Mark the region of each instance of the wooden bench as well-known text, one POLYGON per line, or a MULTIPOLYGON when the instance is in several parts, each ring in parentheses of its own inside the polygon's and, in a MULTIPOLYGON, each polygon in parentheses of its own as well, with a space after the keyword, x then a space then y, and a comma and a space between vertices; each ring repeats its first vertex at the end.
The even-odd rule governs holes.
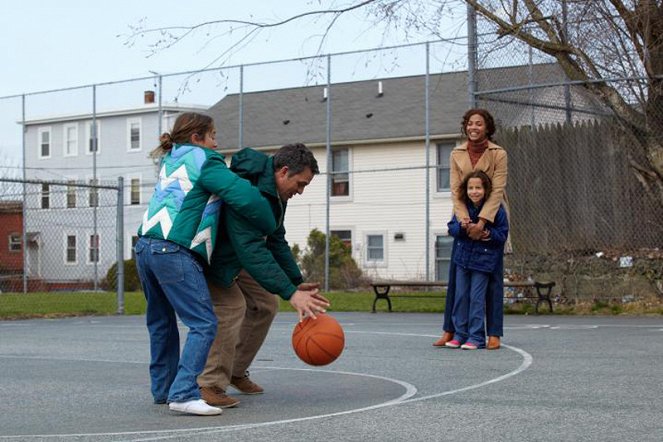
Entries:
MULTIPOLYGON (((390 313, 392 310, 391 298, 396 297, 429 297, 444 298, 446 295, 434 296, 429 296, 408 294, 400 295, 388 295, 392 287, 416 287, 420 288, 425 287, 437 287, 442 288, 447 286, 447 281, 401 281, 395 280, 391 281, 385 280, 376 280, 371 283, 375 294, 375 298, 373 302, 372 312, 376 314, 376 304, 379 299, 383 299, 387 301, 390 313)), ((525 295, 513 298, 507 298, 516 300, 525 299, 536 299, 535 312, 538 314, 539 303, 547 302, 551 313, 553 312, 551 293, 553 287, 555 286, 555 282, 523 281, 504 281, 504 287, 525 288, 525 295), (536 288, 536 294, 531 293, 531 288, 536 288)))

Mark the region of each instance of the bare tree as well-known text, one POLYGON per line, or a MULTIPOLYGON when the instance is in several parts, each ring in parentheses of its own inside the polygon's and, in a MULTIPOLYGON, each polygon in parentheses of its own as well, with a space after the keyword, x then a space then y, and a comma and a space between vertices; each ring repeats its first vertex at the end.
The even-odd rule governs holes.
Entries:
POLYGON ((521 42, 554 58, 569 79, 581 85, 606 106, 634 140, 633 153, 639 150, 643 155, 631 155, 630 166, 645 188, 659 192, 663 199, 663 122, 663 7, 661 0, 381 0, 347 1, 341 7, 336 0, 319 0, 318 4, 330 6, 296 15, 284 20, 268 23, 245 20, 216 20, 188 27, 165 27, 149 29, 141 25, 134 27, 126 42, 133 45, 139 37, 158 35, 158 39, 149 47, 156 52, 180 43, 195 31, 226 25, 225 34, 242 31, 239 38, 231 42, 209 66, 219 62, 234 49, 244 44, 263 29, 279 26, 307 17, 317 17, 324 21, 319 48, 323 47, 325 39, 339 17, 351 11, 363 10, 368 18, 388 29, 400 30, 405 36, 440 35, 441 20, 453 12, 451 6, 463 1, 494 27, 501 46, 514 42, 521 42), (647 161, 638 161, 641 156, 647 161))
POLYGON ((482 16, 495 26, 495 31, 501 36, 522 42, 553 57, 570 80, 578 82, 606 105, 636 142, 630 149, 641 149, 647 160, 646 164, 638 163, 632 155, 629 163, 641 183, 648 189, 657 190, 663 198, 663 140, 661 136, 663 125, 663 4, 658 0, 464 0, 482 16))

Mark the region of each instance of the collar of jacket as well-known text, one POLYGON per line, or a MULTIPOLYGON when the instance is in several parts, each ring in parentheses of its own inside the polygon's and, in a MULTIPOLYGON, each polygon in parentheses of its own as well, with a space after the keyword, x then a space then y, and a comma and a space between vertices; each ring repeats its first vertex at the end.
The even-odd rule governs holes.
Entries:
MULTIPOLYGON (((498 149, 503 149, 498 145, 489 140, 487 150, 498 149)), ((468 150, 468 142, 466 141, 462 143, 462 144, 455 147, 454 150, 468 150)))
POLYGON ((259 151, 249 148, 244 148, 239 151, 232 157, 230 169, 240 177, 248 180, 262 192, 278 200, 278 194, 274 177, 273 158, 259 151))

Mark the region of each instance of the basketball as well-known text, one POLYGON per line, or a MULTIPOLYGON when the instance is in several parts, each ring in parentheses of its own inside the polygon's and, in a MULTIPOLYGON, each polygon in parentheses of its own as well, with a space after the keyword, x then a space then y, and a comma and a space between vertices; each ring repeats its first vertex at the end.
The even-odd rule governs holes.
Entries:
POLYGON ((321 366, 329 364, 337 359, 343 351, 345 341, 343 329, 335 318, 327 314, 318 314, 316 319, 309 317, 298 323, 293 330, 292 339, 293 348, 298 357, 304 362, 310 365, 317 366, 321 366))

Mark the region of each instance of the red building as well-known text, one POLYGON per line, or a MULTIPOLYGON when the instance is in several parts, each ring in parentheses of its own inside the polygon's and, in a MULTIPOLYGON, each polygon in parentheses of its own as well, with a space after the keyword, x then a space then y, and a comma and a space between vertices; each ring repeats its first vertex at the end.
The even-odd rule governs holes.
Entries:
POLYGON ((8 289, 8 287, 4 287, 18 276, 22 275, 23 269, 22 224, 22 203, 19 201, 0 201, 0 288, 8 289))

